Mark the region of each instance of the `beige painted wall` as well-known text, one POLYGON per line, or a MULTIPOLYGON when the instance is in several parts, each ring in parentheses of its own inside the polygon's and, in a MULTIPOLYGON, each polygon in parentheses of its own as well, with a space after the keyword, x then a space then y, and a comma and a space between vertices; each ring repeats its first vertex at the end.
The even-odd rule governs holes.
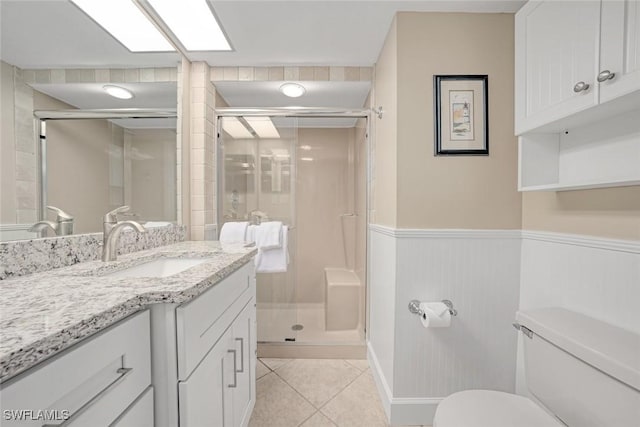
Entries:
POLYGON ((505 14, 398 13, 397 18, 398 72, 397 151, 397 228, 519 229, 521 225, 521 197, 517 190, 517 146, 513 128, 514 78, 514 15, 505 14), (489 79, 489 156, 434 156, 434 138, 433 77, 437 74, 487 74, 489 79))
POLYGON ((561 192, 531 192, 523 194, 523 229, 530 230, 558 232, 622 239, 633 239, 640 240, 640 186, 561 192))
POLYGON ((397 17, 393 21, 385 42, 377 61, 375 68, 374 99, 374 107, 382 106, 384 113, 382 120, 372 115, 372 126, 375 137, 372 149, 373 166, 371 211, 370 222, 393 227, 397 226, 397 208, 398 202, 397 179, 398 93, 399 84, 398 77, 398 60, 397 17))
POLYGON ((16 223, 16 210, 15 165, 16 156, 14 137, 14 86, 13 75, 14 71, 12 66, 4 62, 0 61, 0 153, 0 223, 5 224, 11 224, 16 223))
MULTIPOLYGON (((102 216, 117 204, 122 204, 123 200, 110 200, 110 183, 116 184, 110 176, 110 160, 120 146, 120 162, 122 162, 123 143, 123 133, 121 128, 106 120, 83 120, 79 121, 50 121, 47 125, 47 157, 48 179, 47 203, 65 210, 75 216, 75 233, 102 232, 102 216)), ((34 90, 34 105, 36 109, 66 109, 74 107, 34 90)))

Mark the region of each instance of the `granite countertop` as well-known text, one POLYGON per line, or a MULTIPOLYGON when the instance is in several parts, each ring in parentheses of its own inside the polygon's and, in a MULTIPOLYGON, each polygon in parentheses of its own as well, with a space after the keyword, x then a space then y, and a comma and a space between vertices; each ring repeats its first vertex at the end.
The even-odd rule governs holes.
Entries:
POLYGON ((72 266, 0 281, 0 383, 4 381, 126 317, 152 304, 161 303, 185 303, 196 297, 247 263, 256 252, 256 248, 240 245, 224 245, 211 241, 198 242, 188 241, 119 256, 117 261, 105 263, 98 261, 85 262, 72 266), (210 258, 210 260, 174 275, 162 278, 119 278, 102 275, 157 259, 166 257, 177 258, 210 258))

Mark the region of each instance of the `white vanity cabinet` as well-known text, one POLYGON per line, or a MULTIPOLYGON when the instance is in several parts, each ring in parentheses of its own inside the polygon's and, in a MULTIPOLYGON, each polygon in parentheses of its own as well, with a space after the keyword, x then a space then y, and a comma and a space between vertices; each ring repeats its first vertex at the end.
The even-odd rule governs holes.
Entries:
POLYGON ((519 140, 519 191, 557 191, 635 185, 640 183, 640 3, 632 0, 575 1, 545 0, 527 2, 515 16, 515 58, 516 80, 515 127, 519 140))
POLYGON ((26 426, 51 427, 60 425, 67 426, 83 426, 152 427, 154 423, 153 404, 153 390, 151 383, 150 325, 149 312, 145 310, 127 318, 46 361, 35 366, 0 386, 0 405, 2 409, 1 426, 26 426))
POLYGON ((255 400, 255 341, 255 309, 252 299, 232 324, 223 334, 186 381, 179 382, 180 427, 218 426, 222 427, 247 426, 255 400))
POLYGON ((234 427, 247 425, 255 402, 256 331, 255 278, 253 263, 249 262, 189 302, 180 305, 162 304, 152 307, 152 356, 154 363, 153 382, 156 392, 155 405, 156 427, 234 427))

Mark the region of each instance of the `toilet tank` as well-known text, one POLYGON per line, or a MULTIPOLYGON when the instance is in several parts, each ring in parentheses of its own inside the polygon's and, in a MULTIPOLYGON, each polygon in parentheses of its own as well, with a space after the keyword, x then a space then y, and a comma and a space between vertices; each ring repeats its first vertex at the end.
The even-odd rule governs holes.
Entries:
POLYGON ((533 332, 533 334, 523 334, 524 358, 527 387, 534 397, 559 419, 570 427, 640 427, 640 335, 631 332, 581 314, 560 308, 543 308, 518 312, 516 318, 520 325, 533 332))

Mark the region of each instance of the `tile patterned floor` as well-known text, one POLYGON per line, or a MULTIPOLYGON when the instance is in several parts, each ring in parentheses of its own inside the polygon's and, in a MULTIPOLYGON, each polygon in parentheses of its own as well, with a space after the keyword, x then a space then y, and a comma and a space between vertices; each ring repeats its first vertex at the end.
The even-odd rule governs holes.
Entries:
POLYGON ((378 396, 375 384, 366 360, 308 359, 265 359, 258 359, 256 375, 257 379, 257 396, 255 408, 248 427, 387 427, 386 417, 378 396))

